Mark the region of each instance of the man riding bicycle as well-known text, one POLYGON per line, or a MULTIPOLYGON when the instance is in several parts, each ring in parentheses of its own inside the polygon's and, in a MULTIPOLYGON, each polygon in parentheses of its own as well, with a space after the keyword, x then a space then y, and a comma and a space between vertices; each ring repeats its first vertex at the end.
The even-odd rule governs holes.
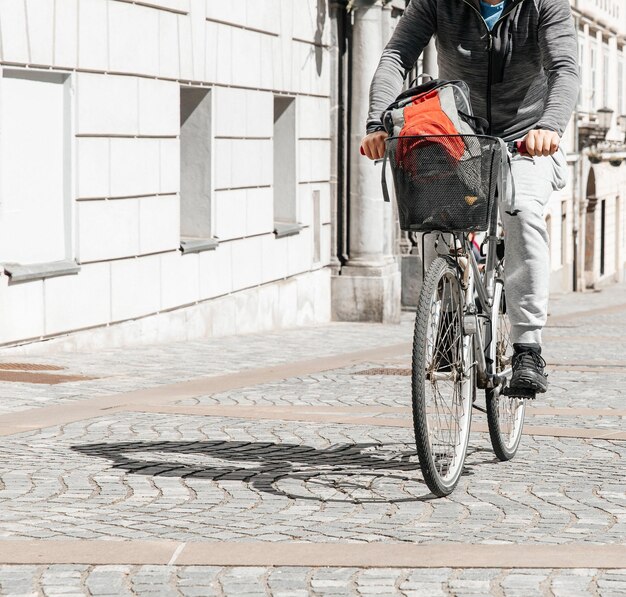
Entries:
POLYGON ((524 140, 528 156, 517 155, 512 159, 511 170, 515 195, 515 211, 502 210, 505 239, 507 309, 514 347, 511 387, 540 392, 547 391, 545 362, 541 356, 541 333, 547 319, 550 267, 549 240, 543 213, 553 191, 561 189, 566 185, 567 163, 560 141, 576 103, 579 88, 578 45, 569 0, 411 0, 382 56, 371 86, 367 134, 362 142, 362 151, 370 160, 384 157, 386 135, 380 116, 401 91, 404 78, 435 34, 440 78, 451 80, 463 80, 469 85, 474 114, 489 121, 489 135, 501 137, 506 141, 524 140))

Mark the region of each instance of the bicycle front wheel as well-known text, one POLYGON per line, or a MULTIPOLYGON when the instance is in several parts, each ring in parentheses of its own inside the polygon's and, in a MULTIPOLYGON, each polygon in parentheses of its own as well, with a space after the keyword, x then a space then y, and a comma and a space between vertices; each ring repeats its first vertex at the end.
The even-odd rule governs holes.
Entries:
MULTIPOLYGON (((497 457, 503 462, 513 458, 518 448, 521 439, 525 414, 525 400, 500 394, 502 387, 491 390, 486 390, 486 401, 488 425, 492 446, 497 457)), ((511 328, 506 309, 506 300, 504 287, 502 281, 498 280, 495 287, 494 297, 491 320, 491 336, 490 357, 494 363, 495 373, 510 380, 513 350, 511 339, 511 328)))
POLYGON ((471 336, 465 336, 463 332, 464 295, 462 290, 456 265, 443 258, 437 258, 429 269, 422 288, 416 315, 412 367, 412 401, 415 438, 420 465, 426 484, 435 495, 442 497, 451 493, 457 484, 463 470, 468 443, 472 411, 473 355, 471 336))

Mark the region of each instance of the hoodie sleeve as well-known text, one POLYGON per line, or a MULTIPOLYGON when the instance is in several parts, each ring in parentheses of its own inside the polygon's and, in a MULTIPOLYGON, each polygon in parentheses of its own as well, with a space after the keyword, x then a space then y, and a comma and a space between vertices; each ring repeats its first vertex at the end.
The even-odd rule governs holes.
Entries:
POLYGON ((371 84, 369 100, 369 111, 367 125, 367 134, 382 129, 381 117, 383 112, 396 98, 402 89, 403 82, 407 74, 411 70, 424 49, 428 44, 436 28, 436 13, 433 0, 411 0, 399 22, 389 42, 385 48, 371 84))
POLYGON ((562 135, 568 123, 576 104, 579 92, 580 80, 578 61, 578 46, 577 35, 571 11, 569 0, 544 0, 541 5, 538 35, 544 69, 548 76, 548 96, 543 116, 537 124, 536 128, 552 130, 562 135))

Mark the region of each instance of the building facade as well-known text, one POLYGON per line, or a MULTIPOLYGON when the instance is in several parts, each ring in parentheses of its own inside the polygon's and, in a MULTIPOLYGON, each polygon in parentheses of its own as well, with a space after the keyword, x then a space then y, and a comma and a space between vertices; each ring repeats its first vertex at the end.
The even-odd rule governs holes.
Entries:
MULTIPOLYGON (((0 3, 0 347, 7 351, 69 350, 242 333, 335 320, 398 321, 401 289, 414 301, 420 259, 418 243, 399 232, 394 205, 382 203, 379 168, 357 154, 367 113, 369 85, 381 53, 406 5, 405 0, 14 0, 0 3)), ((626 127, 626 11, 621 0, 571 0, 579 38, 582 84, 578 105, 564 139, 570 166, 568 187, 553 196, 545 214, 550 235, 554 291, 584 290, 622 279, 626 254, 626 150, 623 131, 626 127)), ((415 70, 436 75, 436 58, 432 43, 415 70)))
POLYGON ((626 256, 626 236, 625 229, 626 173, 624 135, 626 128, 626 6, 619 0, 571 0, 579 39, 579 59, 581 71, 581 89, 577 107, 565 139, 570 156, 571 172, 569 186, 552 199, 547 215, 552 241, 552 264, 554 275, 553 287, 560 290, 582 290, 600 286, 623 279, 626 256), (607 123, 601 124, 603 111, 606 115, 607 123))
POLYGON ((250 0, 219 2, 215 0, 14 0, 0 3, 1 62, 0 93, 0 251, 0 345, 7 347, 49 340, 38 348, 71 349, 239 333, 328 321, 330 316, 331 180, 329 15, 326 2, 315 0, 250 0))

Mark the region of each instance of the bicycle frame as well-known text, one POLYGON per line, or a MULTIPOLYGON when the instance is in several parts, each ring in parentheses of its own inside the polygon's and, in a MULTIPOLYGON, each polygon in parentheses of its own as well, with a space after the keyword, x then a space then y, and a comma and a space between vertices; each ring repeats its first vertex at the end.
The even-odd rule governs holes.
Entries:
POLYGON ((492 388, 498 385, 501 380, 497 379, 493 371, 494 360, 488 353, 491 347, 492 337, 492 318, 491 314, 496 280, 496 249, 498 238, 490 231, 486 240, 487 252, 487 259, 484 271, 481 273, 470 243, 466 234, 457 235, 456 239, 460 241, 463 253, 461 259, 466 261, 463 274, 463 288, 465 292, 465 303, 464 324, 465 332, 474 337, 474 352, 478 386, 485 388, 492 388), (475 298, 477 298, 481 310, 479 315, 475 298))
MULTIPOLYGON (((453 258, 462 273, 461 280, 464 293, 464 335, 471 335, 474 340, 474 353, 478 360, 470 366, 476 366, 478 388, 494 390, 496 397, 506 385, 508 376, 513 372, 509 367, 498 374, 494 372, 496 347, 493 338, 493 313, 498 271, 497 246, 500 241, 498 234, 500 201, 496 199, 493 203, 491 216, 486 238, 483 244, 487 247, 485 269, 481 271, 474 256, 467 232, 452 232, 432 231, 437 234, 454 238, 460 245, 460 251, 455 250, 449 258, 453 258), (474 296, 476 294, 481 311, 479 315, 474 296)), ((507 157, 510 168, 510 158, 515 154, 526 154, 525 142, 506 143, 507 157)), ((503 196, 507 195, 506 188, 510 175, 510 170, 501 179, 498 190, 503 196)), ((426 233, 422 235, 422 257, 425 255, 424 244, 426 233)), ((465 355, 467 363, 469 358, 465 355)))
POLYGON ((493 339, 492 313, 494 306, 494 297, 498 274, 497 245, 501 241, 498 235, 498 205, 496 205, 484 243, 487 247, 485 269, 481 272, 473 252, 467 233, 459 233, 455 235, 462 248, 463 256, 467 261, 463 277, 465 296, 465 311, 464 324, 466 332, 473 335, 476 359, 475 363, 478 383, 478 387, 493 389, 502 388, 506 383, 506 377, 512 373, 510 369, 503 371, 498 375, 494 372, 495 360, 495 346, 493 339), (481 309, 480 316, 477 311, 475 297, 476 296, 481 309))
POLYGON ((512 372, 508 369, 496 375, 493 369, 495 361, 495 347, 492 343, 492 313, 497 275, 498 262, 496 249, 500 239, 498 235, 498 220, 497 211, 491 222, 484 244, 487 250, 485 268, 481 271, 474 255, 467 233, 436 233, 453 237, 460 244, 460 249, 454 250, 448 257, 454 259, 462 274, 461 280, 464 293, 464 330, 466 334, 473 336, 475 361, 471 366, 476 368, 478 387, 492 389, 505 386, 506 376, 512 372), (477 297, 481 313, 478 312, 475 297, 477 297))

